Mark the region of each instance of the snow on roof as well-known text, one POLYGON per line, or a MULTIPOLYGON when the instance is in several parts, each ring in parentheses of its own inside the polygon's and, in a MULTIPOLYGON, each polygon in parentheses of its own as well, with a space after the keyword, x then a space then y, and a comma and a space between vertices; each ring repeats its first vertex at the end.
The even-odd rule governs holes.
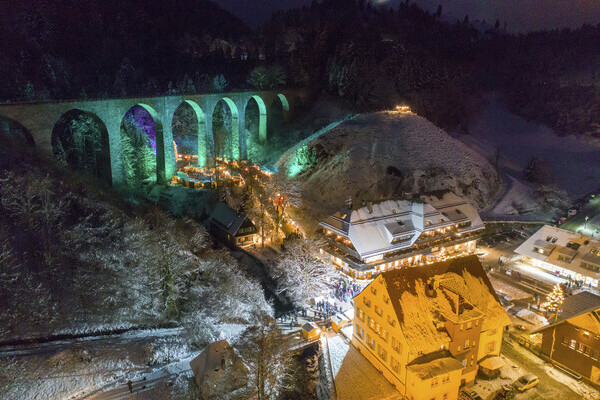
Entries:
POLYGON ((216 205, 214 210, 210 218, 211 222, 215 222, 225 230, 228 234, 235 235, 239 229, 246 219, 246 215, 242 213, 238 213, 225 204, 220 202, 216 205))
POLYGON ((418 202, 411 202, 404 200, 389 200, 367 205, 356 210, 351 210, 346 207, 320 223, 322 227, 337 233, 349 239, 361 258, 376 256, 392 251, 408 248, 415 243, 423 231, 432 230, 450 226, 462 222, 472 222, 468 227, 458 227, 457 232, 468 232, 485 228, 476 208, 452 193, 448 192, 442 195, 424 197, 425 201, 430 201, 442 208, 438 210, 433 204, 418 202), (411 239, 393 243, 394 238, 405 237, 411 239), (454 220, 448 215, 454 215, 454 220), (442 211, 450 214, 444 215, 442 211))
POLYGON ((594 264, 600 268, 600 257, 598 257, 600 250, 600 240, 593 237, 558 228, 550 225, 545 225, 536 232, 518 247, 515 249, 515 253, 549 263, 568 270, 595 279, 600 279, 600 273, 592 271, 581 266, 582 262, 594 264), (560 260, 559 255, 568 257, 569 261, 560 260))
POLYGON ((431 379, 431 378, 464 368, 460 362, 451 356, 449 352, 445 351, 446 355, 447 356, 433 359, 434 360, 418 363, 412 363, 406 367, 410 371, 416 375, 422 380, 431 379))
POLYGON ((230 359, 236 356, 232 348, 227 340, 221 340, 209 344, 199 355, 190 362, 191 369, 199 381, 203 381, 224 373, 225 369, 223 360, 230 359))
POLYGON ((439 329, 437 323, 450 320, 456 323, 483 316, 482 331, 509 325, 510 321, 498 300, 489 280, 476 256, 469 256, 418 267, 392 270, 384 272, 379 276, 384 282, 395 310, 397 318, 402 327, 402 331, 408 343, 409 348, 426 353, 435 352, 443 344, 450 342, 450 338, 445 329, 439 329), (431 279, 439 284, 434 295, 428 295, 426 288, 431 279))
POLYGON ((315 323, 311 321, 312 322, 307 322, 302 326, 302 330, 307 331, 305 332, 310 332, 315 329, 319 329, 318 325, 315 323))

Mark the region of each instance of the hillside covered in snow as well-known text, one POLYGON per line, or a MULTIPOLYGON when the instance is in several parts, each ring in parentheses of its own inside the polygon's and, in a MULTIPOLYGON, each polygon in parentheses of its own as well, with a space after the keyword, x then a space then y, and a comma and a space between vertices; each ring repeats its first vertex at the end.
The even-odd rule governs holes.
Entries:
POLYGON ((485 158, 427 120, 414 114, 388 111, 360 115, 341 124, 286 152, 278 162, 278 168, 300 183, 303 193, 303 198, 325 214, 342 207, 350 197, 356 202, 382 199, 429 191, 449 189, 469 199, 480 208, 490 207, 501 189, 501 180, 495 169, 485 158))

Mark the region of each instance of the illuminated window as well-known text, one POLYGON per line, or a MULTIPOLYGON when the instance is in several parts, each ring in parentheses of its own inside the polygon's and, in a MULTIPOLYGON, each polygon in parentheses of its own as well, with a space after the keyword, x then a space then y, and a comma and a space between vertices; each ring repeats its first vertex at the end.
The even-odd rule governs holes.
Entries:
POLYGON ((375 350, 375 339, 367 334, 367 340, 369 347, 373 350, 375 350))
POLYGON ((470 321, 466 323, 466 330, 468 330, 472 328, 472 322, 470 321))
POLYGON ((571 339, 569 345, 569 346, 571 349, 575 349, 576 344, 576 340, 575 339, 571 339))
POLYGON ((355 332, 359 338, 364 339, 364 331, 360 326, 356 325, 355 326, 355 332))
POLYGON ((363 322, 364 322, 365 315, 363 311, 357 307, 356 308, 356 312, 357 318, 363 322))
POLYGON ((387 343, 388 341, 389 334, 385 329, 383 330, 382 331, 381 336, 383 340, 387 343))
POLYGON ((465 340, 464 348, 465 350, 469 348, 469 340, 467 340, 469 339, 465 340))

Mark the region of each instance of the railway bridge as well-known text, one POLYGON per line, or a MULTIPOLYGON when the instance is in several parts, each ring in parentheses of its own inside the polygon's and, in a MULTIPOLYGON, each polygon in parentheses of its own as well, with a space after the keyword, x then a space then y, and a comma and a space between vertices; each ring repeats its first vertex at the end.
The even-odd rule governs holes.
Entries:
POLYGON ((223 102, 231 114, 231 126, 229 131, 230 151, 232 159, 246 159, 248 154, 246 131, 245 126, 247 105, 252 101, 256 102, 259 111, 258 128, 258 138, 260 143, 267 143, 267 117, 271 108, 278 99, 281 103, 284 121, 288 120, 300 104, 305 104, 308 99, 308 93, 304 90, 293 89, 278 91, 256 91, 150 97, 55 101, 28 103, 10 103, 0 104, 0 132, 9 133, 12 125, 19 124, 27 134, 27 141, 41 152, 52 154, 56 126, 64 116, 75 111, 90 115, 102 129, 103 141, 107 148, 107 177, 114 186, 126 185, 126 176, 124 156, 122 149, 121 127, 125 114, 135 106, 143 107, 153 119, 156 133, 156 174, 158 182, 165 182, 176 173, 176 163, 173 139, 172 123, 175 112, 184 103, 190 106, 196 116, 197 124, 198 158, 200 166, 206 164, 215 154, 215 140, 213 128, 213 113, 219 102, 223 102))

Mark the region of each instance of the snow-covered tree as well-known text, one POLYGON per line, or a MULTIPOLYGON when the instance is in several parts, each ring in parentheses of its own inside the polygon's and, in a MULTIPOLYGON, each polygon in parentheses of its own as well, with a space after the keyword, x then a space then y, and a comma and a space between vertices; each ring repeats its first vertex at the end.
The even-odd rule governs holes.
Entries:
POLYGON ((132 115, 125 119, 121 132, 122 144, 122 151, 124 155, 126 176, 129 185, 133 187, 138 187, 147 182, 156 179, 156 158, 150 142, 145 133, 136 123, 132 115))
POLYGON ((557 312, 560 307, 564 301, 564 294, 562 288, 560 284, 556 284, 553 289, 551 293, 547 296, 546 301, 541 305, 549 311, 557 312))
POLYGON ((235 346, 240 353, 248 369, 248 377, 251 384, 249 391, 249 398, 261 400, 277 399, 284 385, 286 374, 286 366, 289 361, 288 344, 274 320, 268 317, 261 317, 244 332, 235 346))
POLYGON ((311 240, 299 240, 290 243, 278 262, 270 268, 271 275, 278 281, 278 293, 284 293, 298 306, 303 306, 309 303, 311 299, 322 296, 328 296, 332 289, 335 279, 338 276, 333 266, 328 263, 323 262, 318 255, 319 244, 311 240))
POLYGON ((257 89, 262 90, 269 88, 276 88, 285 85, 286 79, 285 71, 279 65, 274 65, 269 67, 259 66, 253 69, 248 76, 247 82, 257 89))
POLYGON ((217 92, 224 92, 228 85, 229 85, 226 79, 223 74, 218 74, 213 78, 212 83, 212 89, 217 92))

